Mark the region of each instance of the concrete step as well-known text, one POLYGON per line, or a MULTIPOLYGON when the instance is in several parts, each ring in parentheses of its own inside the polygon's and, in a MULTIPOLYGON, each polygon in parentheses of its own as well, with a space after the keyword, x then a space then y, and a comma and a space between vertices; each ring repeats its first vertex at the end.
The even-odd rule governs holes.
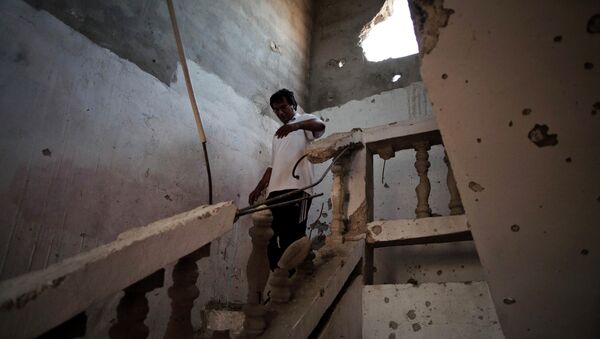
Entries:
POLYGON ((414 219, 384 220, 371 222, 367 224, 367 242, 375 247, 390 246, 407 245, 472 240, 467 219, 465 215, 456 215, 454 216, 433 217, 414 219))
POLYGON ((446 338, 477 339, 484 338, 495 339, 504 338, 492 300, 486 282, 468 282, 464 283, 426 283, 418 285, 408 284, 380 285, 364 286, 362 295, 363 315, 362 338, 401 338, 405 339, 418 338, 446 338))

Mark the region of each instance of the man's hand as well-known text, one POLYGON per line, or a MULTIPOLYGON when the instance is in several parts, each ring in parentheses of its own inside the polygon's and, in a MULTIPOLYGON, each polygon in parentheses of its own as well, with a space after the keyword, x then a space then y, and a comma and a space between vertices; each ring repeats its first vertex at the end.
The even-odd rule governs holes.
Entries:
POLYGON ((286 124, 282 126, 276 131, 275 136, 280 139, 285 137, 290 133, 299 129, 297 124, 286 124))

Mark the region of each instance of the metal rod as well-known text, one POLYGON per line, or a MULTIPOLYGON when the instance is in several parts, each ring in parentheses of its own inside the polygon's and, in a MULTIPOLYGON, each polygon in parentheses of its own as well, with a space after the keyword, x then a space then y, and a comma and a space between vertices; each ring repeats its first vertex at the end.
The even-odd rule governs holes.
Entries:
POLYGON ((331 163, 320 178, 319 180, 312 184, 299 189, 294 190, 276 197, 262 201, 264 202, 254 204, 238 210, 238 213, 243 212, 247 210, 252 209, 258 206, 269 203, 282 200, 287 197, 297 193, 313 187, 321 183, 327 174, 331 169, 333 165, 352 145, 350 145, 345 148, 335 157, 333 159, 331 163))
POLYGON ((172 27, 174 33, 179 59, 181 63, 187 91, 191 106, 193 112, 200 141, 202 145, 205 158, 205 163, 207 171, 209 190, 209 204, 213 204, 212 179, 209 160, 206 145, 207 142, 205 133, 197 104, 185 55, 184 49, 177 22, 175 9, 173 4, 173 0, 166 0, 172 27))
POLYGON ((259 207, 242 211, 241 210, 236 213, 236 217, 242 216, 244 215, 253 213, 264 210, 288 205, 305 200, 306 200, 318 197, 323 196, 323 193, 313 195, 309 196, 291 200, 280 203, 274 204, 267 206, 261 206, 265 204, 264 203, 259 207))

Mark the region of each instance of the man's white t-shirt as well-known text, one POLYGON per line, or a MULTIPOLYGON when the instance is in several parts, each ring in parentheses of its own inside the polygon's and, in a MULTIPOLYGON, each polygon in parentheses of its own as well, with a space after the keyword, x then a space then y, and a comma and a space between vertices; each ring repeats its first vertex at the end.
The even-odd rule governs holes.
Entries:
MULTIPOLYGON (((271 163, 272 171, 268 188, 268 193, 276 191, 301 188, 309 185, 313 183, 313 165, 305 158, 298 164, 295 174, 299 176, 299 179, 295 179, 292 175, 292 170, 298 159, 304 155, 306 147, 311 141, 322 136, 324 131, 318 132, 314 132, 303 130, 297 130, 290 133, 285 137, 280 139, 274 135, 272 145, 272 161, 271 163)), ((302 114, 296 113, 292 119, 286 124, 291 124, 302 121, 316 119, 317 117, 311 114, 302 114)), ((306 190, 308 194, 313 190, 306 190)))

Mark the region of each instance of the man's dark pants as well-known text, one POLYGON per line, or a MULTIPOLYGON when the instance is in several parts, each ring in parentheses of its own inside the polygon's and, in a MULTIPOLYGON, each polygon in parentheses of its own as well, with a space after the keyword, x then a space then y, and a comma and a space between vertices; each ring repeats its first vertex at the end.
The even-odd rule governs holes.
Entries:
MULTIPOLYGON (((272 270, 278 267, 277 263, 285 251, 292 243, 306 235, 306 231, 307 217, 311 202, 309 199, 280 207, 272 208, 271 210, 273 217, 272 228, 274 232, 274 236, 270 239, 267 250, 270 268, 272 270)), ((272 204, 275 204, 308 196, 308 194, 301 191, 272 204)), ((294 190, 282 190, 269 193, 268 199, 287 193, 294 190)))

